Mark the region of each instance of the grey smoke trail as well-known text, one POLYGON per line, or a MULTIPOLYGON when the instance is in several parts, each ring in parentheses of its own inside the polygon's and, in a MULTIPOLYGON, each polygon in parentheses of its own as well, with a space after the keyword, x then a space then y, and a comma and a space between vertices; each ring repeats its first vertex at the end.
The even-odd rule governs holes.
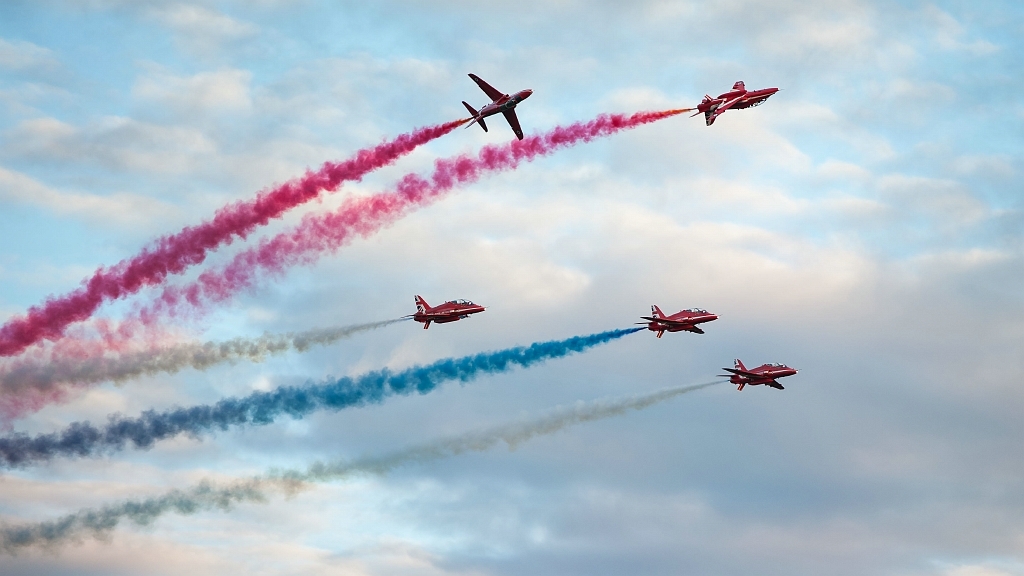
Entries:
POLYGON ((223 342, 187 343, 111 357, 97 357, 85 359, 62 358, 43 363, 29 362, 14 364, 6 371, 0 373, 0 393, 15 392, 29 387, 45 390, 61 383, 94 384, 109 381, 121 383, 140 376, 162 373, 175 373, 186 368, 202 370, 221 363, 244 360, 261 361, 268 356, 293 350, 302 352, 314 346, 330 344, 347 337, 402 321, 407 318, 401 318, 383 321, 281 334, 268 334, 255 338, 237 338, 223 342))
POLYGON ((725 382, 716 381, 697 385, 671 387, 649 393, 614 399, 601 399, 556 409, 540 417, 464 434, 375 457, 367 457, 354 460, 314 464, 305 470, 275 471, 220 487, 206 481, 184 490, 176 489, 159 496, 107 505, 96 509, 85 509, 48 522, 0 527, 0 550, 10 554, 35 546, 54 548, 70 542, 76 542, 89 535, 98 538, 106 537, 123 519, 138 525, 148 525, 164 514, 174 512, 185 515, 212 509, 230 510, 235 504, 246 502, 266 502, 268 492, 274 491, 290 495, 307 488, 310 482, 324 482, 367 473, 383 474, 408 463, 432 461, 470 452, 487 450, 502 442, 512 448, 539 435, 551 434, 570 426, 616 416, 635 410, 641 410, 684 394, 725 382))

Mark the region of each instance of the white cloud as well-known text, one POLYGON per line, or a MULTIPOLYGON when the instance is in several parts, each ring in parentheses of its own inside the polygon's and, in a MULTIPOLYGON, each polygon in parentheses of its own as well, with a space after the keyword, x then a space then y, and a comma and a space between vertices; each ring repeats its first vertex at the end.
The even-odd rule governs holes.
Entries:
MULTIPOLYGON (((946 569, 942 573, 943 576, 1015 576, 1015 573, 982 564, 977 564, 973 565, 962 565, 946 569)), ((1020 574, 1018 571, 1016 574, 1020 574)))
POLYGON ((21 41, 8 41, 0 38, 0 68, 5 68, 10 70, 49 69, 57 67, 58 63, 52 51, 29 42, 21 41))
POLYGON ((779 26, 770 28, 757 38, 756 45, 759 50, 778 57, 804 61, 825 61, 850 58, 854 56, 873 53, 877 39, 877 32, 865 14, 859 11, 845 11, 841 17, 833 17, 820 13, 811 15, 795 14, 788 18, 779 26))
POLYGON ((877 185, 884 198, 889 202, 899 207, 923 213, 935 218, 935 224, 943 228, 972 225, 979 222, 990 214, 988 206, 976 197, 962 184, 953 180, 896 174, 879 177, 877 185))
POLYGON ((155 71, 139 78, 132 89, 132 96, 149 104, 172 109, 183 118, 204 113, 239 113, 250 112, 252 105, 250 90, 252 72, 232 69, 213 72, 205 72, 186 77, 178 76, 161 71, 155 71))
POLYGON ((924 17, 929 23, 934 31, 934 39, 941 48, 951 51, 963 51, 975 56, 983 56, 992 54, 1000 50, 998 46, 986 40, 964 40, 966 32, 962 25, 951 15, 932 4, 928 4, 924 9, 924 17))
POLYGON ((146 197, 128 193, 116 193, 106 196, 101 196, 76 192, 57 191, 25 175, 0 167, 0 201, 15 202, 38 206, 58 215, 77 217, 96 225, 108 225, 113 222, 138 228, 160 221, 177 214, 177 209, 163 202, 146 197))
POLYGON ((972 154, 960 156, 954 159, 951 166, 955 174, 968 176, 973 175, 982 175, 1000 178, 1011 178, 1015 173, 1011 156, 1006 154, 972 154))
POLYGON ((216 146, 198 130, 181 127, 168 127, 146 123, 123 117, 105 117, 82 128, 75 127, 53 118, 39 118, 25 121, 6 132, 7 140, 2 153, 45 162, 68 162, 99 163, 112 169, 147 172, 162 174, 186 172, 207 156, 216 151, 216 146))
POLYGON ((870 180, 872 175, 871 172, 859 165, 849 162, 832 159, 828 159, 820 164, 815 170, 818 175, 824 178, 831 180, 866 182, 870 180))
POLYGON ((195 4, 174 4, 172 5, 160 5, 150 10, 151 16, 172 30, 178 43, 187 51, 201 57, 217 51, 228 44, 252 38, 260 32, 259 28, 253 24, 235 19, 222 13, 195 4))
POLYGON ((705 203, 714 204, 728 212, 746 215, 752 214, 760 215, 797 214, 812 208, 812 202, 792 197, 788 192, 772 185, 759 185, 727 178, 697 178, 685 183, 685 188, 690 192, 702 196, 705 203))

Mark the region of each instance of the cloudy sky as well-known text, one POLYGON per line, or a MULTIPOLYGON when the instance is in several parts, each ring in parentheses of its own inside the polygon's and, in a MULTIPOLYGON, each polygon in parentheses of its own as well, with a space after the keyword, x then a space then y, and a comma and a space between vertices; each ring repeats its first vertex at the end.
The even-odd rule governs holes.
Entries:
MULTIPOLYGON (((49 432, 71 422, 217 400, 221 397, 629 326, 654 303, 669 311, 702 306, 722 316, 703 335, 639 333, 569 358, 363 408, 164 442, 150 449, 4 471, 0 479, 0 519, 8 525, 44 521, 87 507, 327 460, 383 454, 422 442, 534 417, 554 407, 708 381, 733 361, 784 362, 801 370, 782 390, 714 386, 626 416, 580 425, 518 445, 403 466, 393 472, 326 483, 296 496, 116 528, 107 538, 0 557, 3 574, 332 574, 471 575, 718 574, 998 576, 1024 574, 1024 355, 1024 205, 1018 179, 1024 168, 1024 8, 1012 1, 789 0, 433 2, 12 0, 0 5, 0 320, 73 289, 96 268, 130 257, 157 237, 206 220, 220 207, 411 129, 462 117, 461 99, 480 106, 486 98, 465 75, 472 71, 504 91, 535 90, 518 114, 528 135, 597 114, 691 106, 743 79, 749 88, 779 86, 782 90, 758 109, 729 112, 708 128, 700 118, 677 117, 561 152, 472 185, 308 266, 296 267, 203 314, 166 321, 175 338, 214 340, 384 320, 413 312, 414 293, 432 302, 464 297, 490 307, 486 314, 426 331, 404 322, 300 353, 80 389, 61 402, 10 423, 16 432, 49 432)), ((513 138, 499 117, 484 131, 461 129, 211 255, 207 264, 170 281, 181 284, 257 240, 354 195, 387 191, 405 172, 428 174, 434 160, 513 138)), ((117 320, 158 293, 154 288, 101 308, 98 317, 117 320)))

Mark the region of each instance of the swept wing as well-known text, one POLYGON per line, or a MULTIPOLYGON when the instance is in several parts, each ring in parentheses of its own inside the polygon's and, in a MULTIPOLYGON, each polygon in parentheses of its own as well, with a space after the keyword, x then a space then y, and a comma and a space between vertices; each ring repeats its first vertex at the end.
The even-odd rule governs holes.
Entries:
POLYGON ((726 368, 722 369, 734 374, 739 375, 755 378, 763 378, 766 377, 762 374, 752 372, 743 370, 726 368))
POLYGON ((502 112, 505 118, 513 130, 519 140, 522 140, 524 136, 514 109, 509 109, 502 112))
POLYGON ((489 97, 495 102, 504 96, 504 94, 491 86, 483 80, 474 74, 470 73, 469 76, 485 93, 489 97))
POLYGON ((669 325, 689 325, 693 324, 693 320, 680 320, 670 319, 662 317, 661 318, 651 317, 642 317, 641 318, 652 322, 656 322, 660 324, 669 325))
POLYGON ((733 106, 739 102, 743 100, 744 96, 739 96, 719 106, 714 112, 715 116, 720 115, 733 106))

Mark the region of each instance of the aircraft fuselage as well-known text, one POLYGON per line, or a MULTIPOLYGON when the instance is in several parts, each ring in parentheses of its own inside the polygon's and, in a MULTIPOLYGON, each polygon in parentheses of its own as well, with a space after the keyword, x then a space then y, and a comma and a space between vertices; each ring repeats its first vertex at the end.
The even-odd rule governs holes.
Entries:
POLYGON ((706 123, 709 127, 719 115, 730 109, 743 109, 757 106, 779 91, 777 87, 748 91, 744 88, 742 82, 737 82, 733 90, 720 94, 716 99, 706 95, 704 99, 697 107, 698 113, 705 113, 706 123))
POLYGON ((532 95, 533 91, 529 89, 525 89, 518 92, 512 95, 505 94, 499 99, 480 108, 478 112, 478 116, 484 118, 510 110, 513 110, 520 103, 527 98, 532 95))

